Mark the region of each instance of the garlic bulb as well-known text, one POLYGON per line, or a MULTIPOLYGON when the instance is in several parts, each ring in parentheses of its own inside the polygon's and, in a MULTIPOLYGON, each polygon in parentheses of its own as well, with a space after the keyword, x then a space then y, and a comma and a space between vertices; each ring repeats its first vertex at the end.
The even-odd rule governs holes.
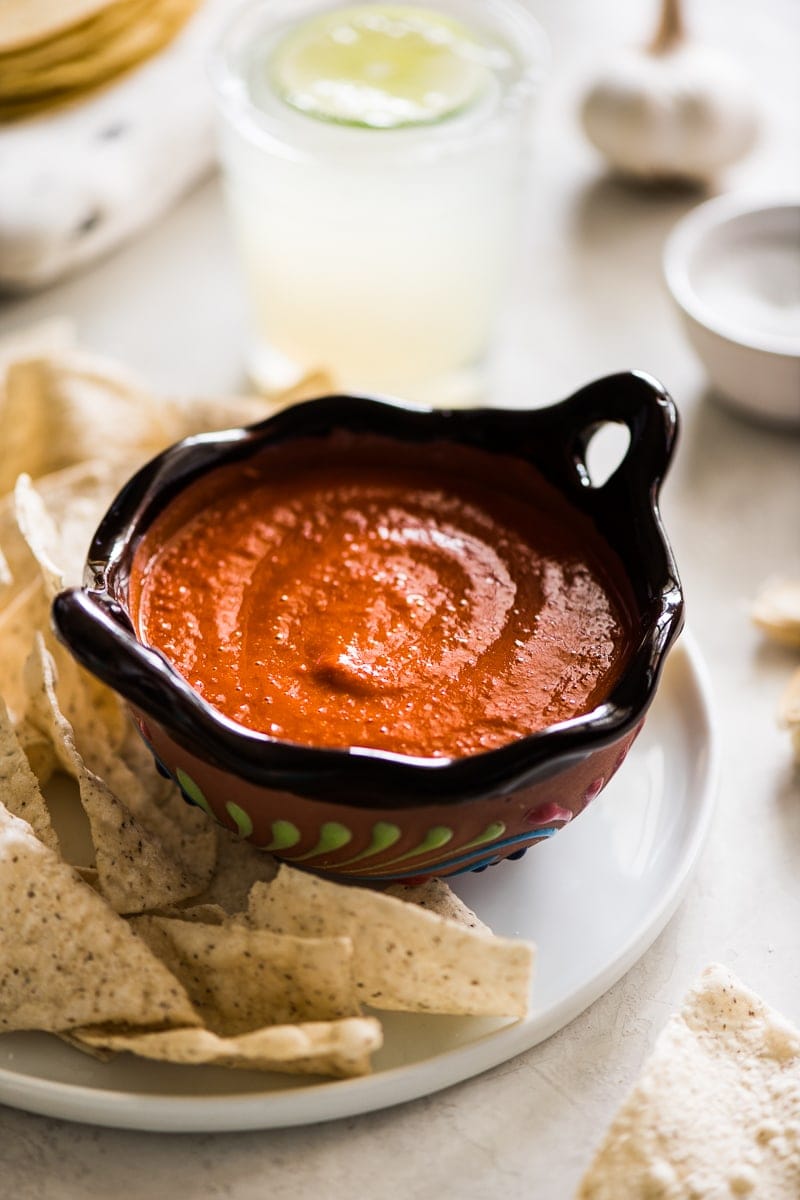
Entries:
POLYGON ((747 78, 736 63, 714 49, 686 42, 678 0, 662 0, 661 22, 652 43, 644 49, 621 51, 601 68, 585 95, 581 113, 584 130, 591 141, 619 171, 646 179, 682 179, 703 182, 712 179, 719 169, 741 157, 753 144, 757 131, 757 111, 747 78))

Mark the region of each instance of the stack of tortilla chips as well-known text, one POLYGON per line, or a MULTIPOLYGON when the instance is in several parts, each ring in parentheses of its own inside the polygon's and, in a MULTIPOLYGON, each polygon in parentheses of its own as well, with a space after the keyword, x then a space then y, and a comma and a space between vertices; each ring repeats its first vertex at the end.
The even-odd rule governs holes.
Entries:
POLYGON ((200 0, 4 0, 0 7, 0 121, 14 120, 80 98, 93 89, 146 60, 172 40, 199 5, 200 0))
MULTIPOLYGON (((0 349, 0 722, 0 1033, 44 1029, 101 1058, 122 1050, 157 1060, 338 1076, 364 1074, 382 1041, 382 1024, 370 1009, 518 1017, 528 1012, 533 953, 529 944, 495 936, 440 882, 385 894, 337 884, 283 866, 185 804, 173 784, 161 778, 118 697, 80 668, 53 636, 49 622, 50 600, 63 585, 78 582, 93 529, 116 491, 138 464, 176 437, 267 416, 269 402, 253 398, 211 402, 157 400, 125 372, 74 350, 56 327, 0 349), (56 773, 72 781, 54 791, 48 782, 56 773)), ((324 376, 316 376, 280 403, 331 389, 324 376)))

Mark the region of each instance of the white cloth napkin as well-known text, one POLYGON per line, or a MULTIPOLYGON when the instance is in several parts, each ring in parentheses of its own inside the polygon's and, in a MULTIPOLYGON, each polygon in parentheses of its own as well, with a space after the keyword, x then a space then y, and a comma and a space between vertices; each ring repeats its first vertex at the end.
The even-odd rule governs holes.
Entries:
POLYGON ((0 128, 0 287, 25 290, 48 284, 102 254, 149 225, 210 169, 214 163, 213 100, 205 60, 232 6, 232 0, 207 0, 179 35, 167 48, 116 82, 77 104, 0 128))

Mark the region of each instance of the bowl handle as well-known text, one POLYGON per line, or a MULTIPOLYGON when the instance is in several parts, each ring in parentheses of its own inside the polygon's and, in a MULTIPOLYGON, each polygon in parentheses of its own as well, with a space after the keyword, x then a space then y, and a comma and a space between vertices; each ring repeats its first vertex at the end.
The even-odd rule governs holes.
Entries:
POLYGON ((141 645, 128 627, 128 619, 116 602, 76 586, 59 593, 54 599, 51 612, 53 627, 58 637, 81 665, 137 708, 172 728, 181 724, 180 702, 176 703, 176 688, 182 684, 159 653, 141 645))
POLYGON ((678 431, 678 415, 676 405, 663 386, 650 376, 640 372, 628 372, 600 380, 580 390, 566 402, 578 431, 569 449, 580 488, 590 488, 605 501, 617 503, 628 500, 633 506, 645 496, 655 500, 671 459, 678 431), (603 425, 610 422, 624 424, 630 433, 630 443, 623 459, 608 479, 600 486, 594 486, 586 464, 586 452, 594 433, 603 425))

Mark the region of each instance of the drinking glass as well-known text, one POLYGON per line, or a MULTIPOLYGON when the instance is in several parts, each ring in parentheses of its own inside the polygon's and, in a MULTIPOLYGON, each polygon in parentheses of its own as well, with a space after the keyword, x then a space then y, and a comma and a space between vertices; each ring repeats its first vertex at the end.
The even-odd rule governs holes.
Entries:
POLYGON ((327 368, 341 389, 393 393, 434 405, 468 403, 481 399, 488 355, 506 291, 520 224, 523 172, 529 137, 531 105, 546 57, 546 37, 526 8, 515 0, 429 0, 424 9, 464 24, 488 51, 490 84, 474 102, 439 120, 395 128, 376 128, 325 120, 293 108, 271 84, 266 64, 288 30, 316 14, 338 7, 315 0, 262 0, 235 15, 212 58, 211 69, 219 116, 220 153, 228 205, 249 296, 252 329, 249 368, 254 381, 268 390, 289 385, 308 369, 327 368))

